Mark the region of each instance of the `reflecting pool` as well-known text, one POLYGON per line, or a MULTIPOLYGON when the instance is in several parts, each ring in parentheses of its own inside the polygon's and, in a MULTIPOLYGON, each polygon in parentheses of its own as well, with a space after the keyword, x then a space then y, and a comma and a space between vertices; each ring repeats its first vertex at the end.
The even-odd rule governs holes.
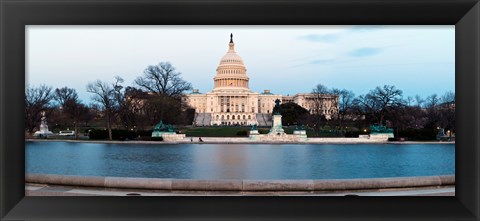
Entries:
POLYGON ((37 173, 71 175, 162 178, 201 179, 338 179, 446 175, 455 174, 455 144, 449 144, 267 144, 110 144, 96 143, 46 142, 26 142, 26 173, 37 173))

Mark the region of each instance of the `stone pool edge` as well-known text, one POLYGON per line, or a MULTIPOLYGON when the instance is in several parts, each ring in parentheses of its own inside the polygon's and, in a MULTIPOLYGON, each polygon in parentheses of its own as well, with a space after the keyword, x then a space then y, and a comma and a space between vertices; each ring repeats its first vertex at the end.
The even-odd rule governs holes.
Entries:
POLYGON ((376 178, 354 179, 336 179, 314 180, 240 180, 235 179, 227 180, 177 179, 149 178, 115 177, 85 176, 57 175, 53 174, 26 174, 25 178, 25 182, 31 184, 43 184, 73 186, 78 186, 104 188, 133 189, 159 190, 172 191, 230 191, 245 192, 268 191, 272 192, 279 191, 340 191, 384 189, 407 188, 434 187, 451 186, 455 186, 455 175, 449 175, 410 177, 376 178))
POLYGON ((202 142, 195 141, 191 142, 191 141, 187 139, 176 141, 126 141, 104 140, 80 140, 58 139, 25 139, 26 142, 60 142, 83 143, 117 144, 156 144, 160 145, 171 144, 241 144, 455 144, 455 141, 390 141, 357 139, 349 138, 312 138, 308 141, 254 141, 247 138, 217 137, 204 137, 202 142))

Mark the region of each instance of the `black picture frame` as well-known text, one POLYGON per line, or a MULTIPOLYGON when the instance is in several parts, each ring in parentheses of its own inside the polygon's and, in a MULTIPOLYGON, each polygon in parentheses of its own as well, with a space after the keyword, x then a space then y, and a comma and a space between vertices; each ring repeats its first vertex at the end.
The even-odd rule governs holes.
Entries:
POLYGON ((0 219, 5 220, 119 220, 163 219, 194 220, 242 220, 246 219, 269 220, 434 220, 479 220, 479 152, 480 104, 479 100, 480 20, 480 6, 477 0, 407 0, 403 1, 389 0, 326 0, 322 1, 264 0, 229 1, 221 0, 198 1, 188 0, 174 1, 114 0, 0 0, 1 31, 0 88, 0 219), (456 166, 456 197, 451 197, 24 197, 25 156, 24 143, 24 116, 25 52, 25 25, 362 25, 456 25, 456 75, 455 79, 457 116, 456 166))

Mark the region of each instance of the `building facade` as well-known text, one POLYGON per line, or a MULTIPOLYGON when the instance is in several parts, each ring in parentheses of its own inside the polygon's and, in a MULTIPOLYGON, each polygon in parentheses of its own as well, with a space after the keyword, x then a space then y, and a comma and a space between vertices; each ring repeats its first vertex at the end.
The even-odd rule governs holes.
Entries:
POLYGON ((290 102, 294 102, 308 110, 312 113, 317 113, 319 109, 314 107, 323 106, 322 113, 328 119, 338 111, 338 97, 335 95, 324 94, 320 95, 308 94, 297 94, 293 96, 283 96, 279 94, 273 94, 268 89, 261 93, 253 92, 249 89, 249 78, 247 75, 247 70, 242 58, 236 53, 232 35, 231 34, 228 52, 221 58, 214 77, 214 87, 212 91, 203 94, 196 90, 186 96, 185 100, 196 112, 194 123, 199 126, 228 125, 258 125, 266 124, 275 104, 274 102, 277 98, 283 103, 290 102), (321 101, 320 105, 317 101, 321 101))

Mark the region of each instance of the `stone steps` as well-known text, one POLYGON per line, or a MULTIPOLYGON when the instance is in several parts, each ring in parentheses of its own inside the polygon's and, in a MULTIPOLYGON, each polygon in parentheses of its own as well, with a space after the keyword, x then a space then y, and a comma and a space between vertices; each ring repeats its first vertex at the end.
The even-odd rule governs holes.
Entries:
POLYGON ((271 118, 271 115, 269 114, 258 113, 257 115, 256 113, 256 117, 258 122, 258 126, 271 126, 272 124, 272 122, 270 118, 271 118))
POLYGON ((211 114, 209 113, 196 113, 195 115, 194 124, 197 126, 210 126, 211 118, 211 114))

